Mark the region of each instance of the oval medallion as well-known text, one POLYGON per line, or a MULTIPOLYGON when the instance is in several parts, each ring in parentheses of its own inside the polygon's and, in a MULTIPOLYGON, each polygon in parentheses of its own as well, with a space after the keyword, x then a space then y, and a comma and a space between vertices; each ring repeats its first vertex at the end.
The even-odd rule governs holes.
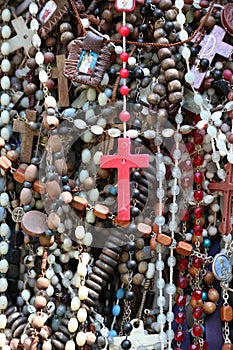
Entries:
POLYGON ((229 3, 225 5, 221 13, 221 21, 224 28, 229 34, 233 35, 233 23, 232 19, 233 13, 233 4, 231 3, 229 3))
POLYGON ((221 254, 216 255, 213 262, 213 272, 216 278, 217 279, 221 281, 229 281, 232 279, 231 266, 229 259, 226 255, 219 253, 221 254))
POLYGON ((28 234, 30 236, 39 236, 45 232, 48 228, 47 221, 47 217, 44 213, 37 211, 30 211, 26 213, 25 213, 22 219, 21 225, 24 232, 28 234))

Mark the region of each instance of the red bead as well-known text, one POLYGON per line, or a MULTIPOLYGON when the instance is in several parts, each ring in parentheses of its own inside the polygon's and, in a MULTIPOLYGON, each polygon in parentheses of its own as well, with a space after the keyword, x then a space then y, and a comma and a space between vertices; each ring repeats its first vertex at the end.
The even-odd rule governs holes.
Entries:
POLYGON ((184 258, 181 258, 178 262, 178 268, 180 271, 184 271, 188 269, 188 260, 184 258))
POLYGON ((195 225, 193 228, 194 234, 197 236, 201 236, 203 231, 203 227, 200 225, 195 225))
POLYGON ((181 294, 182 295, 176 295, 175 300, 176 304, 180 307, 182 307, 186 305, 186 296, 181 294))
POLYGON ((180 342, 184 341, 185 333, 183 330, 179 330, 175 331, 174 337, 175 341, 180 342))
POLYGON ((129 57, 129 56, 127 52, 122 52, 120 55, 120 60, 123 62, 127 62, 129 57))
POLYGON ((204 197, 204 192, 201 190, 195 190, 194 193, 194 199, 197 201, 201 201, 204 197))
POLYGON ((125 79, 128 78, 129 74, 129 73, 128 69, 124 68, 123 67, 120 71, 120 77, 125 79))
POLYGON ((193 166, 192 163, 190 159, 187 160, 181 163, 180 167, 182 170, 183 171, 188 171, 192 170, 191 171, 193 170, 193 166))
POLYGON ((120 91, 121 95, 126 96, 129 92, 129 87, 125 85, 124 85, 120 87, 120 91))
POLYGON ((194 267, 200 269, 198 268, 202 268, 203 264, 203 262, 202 258, 196 257, 194 257, 192 261, 192 264, 194 267))
POLYGON ((200 308, 196 307, 197 308, 194 308, 192 312, 193 318, 197 319, 201 319, 202 318, 203 310, 204 309, 200 308))
POLYGON ((190 215, 189 211, 185 210, 181 210, 180 216, 182 221, 188 221, 190 219, 190 215))
POLYGON ((130 120, 130 113, 126 111, 122 111, 121 113, 120 111, 119 118, 122 122, 126 122, 130 120))
POLYGON ((195 151, 195 147, 194 143, 190 142, 187 142, 186 147, 188 151, 190 154, 194 152, 195 151))
POLYGON ((205 340, 203 344, 203 350, 208 350, 209 348, 208 342, 205 340))
POLYGON ((188 177, 183 177, 185 178, 182 178, 181 182, 182 188, 185 188, 186 189, 192 186, 193 182, 192 183, 192 178, 188 177))
POLYGON ((195 218, 200 218, 204 215, 204 211, 202 207, 197 207, 196 209, 195 207, 193 213, 195 218))
POLYGON ((194 182, 197 183, 202 183, 204 180, 204 174, 202 172, 198 171, 199 172, 194 173, 194 182))
POLYGON ((177 284, 179 288, 183 289, 187 287, 188 283, 188 281, 186 277, 180 277, 182 276, 178 277, 178 279, 177 284))
POLYGON ((233 75, 231 70, 229 69, 225 69, 223 72, 223 78, 230 81, 232 77, 232 75, 233 75))
POLYGON ((194 137, 194 143, 197 145, 199 145, 203 143, 203 139, 205 139, 202 137, 204 136, 199 133, 197 133, 194 137))
POLYGON ((195 155, 193 159, 193 163, 195 166, 199 166, 203 164, 204 160, 204 156, 199 154, 197 155, 195 155))
POLYGON ((188 348, 188 350, 200 350, 200 348, 199 344, 191 344, 188 348))
POLYGON ((200 115, 194 115, 193 120, 194 120, 194 124, 197 124, 201 119, 200 115))
POLYGON ((193 290, 192 294, 192 298, 196 300, 201 300, 202 298, 202 290, 198 289, 194 289, 196 290, 193 290))
POLYGON ((122 37, 126 37, 130 34, 130 30, 129 27, 125 26, 121 26, 119 29, 119 33, 122 37))
POLYGON ((185 316, 184 312, 178 312, 175 317, 175 319, 176 323, 180 324, 184 323, 186 317, 185 316))
POLYGON ((200 337, 202 335, 203 331, 202 326, 198 325, 194 325, 192 331, 193 335, 197 337, 200 337))

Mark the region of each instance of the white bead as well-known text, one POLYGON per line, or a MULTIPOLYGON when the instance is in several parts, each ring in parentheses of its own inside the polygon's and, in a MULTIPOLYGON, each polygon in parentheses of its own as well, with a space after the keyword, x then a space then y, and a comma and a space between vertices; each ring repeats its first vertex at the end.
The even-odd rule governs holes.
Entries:
POLYGON ((158 296, 157 299, 157 305, 160 307, 164 307, 166 303, 166 300, 164 296, 158 296))
POLYGON ((46 271, 46 276, 48 279, 52 279, 52 278, 54 275, 55 274, 53 269, 49 267, 46 271))
POLYGON ((80 299, 81 300, 85 300, 88 296, 88 288, 85 286, 81 286, 78 291, 78 295, 80 299))
POLYGON ((55 275, 54 275, 51 280, 52 285, 56 286, 59 282, 59 280, 57 276, 55 275))
POLYGON ((49 301, 46 307, 48 312, 51 313, 53 313, 54 312, 56 307, 55 306, 54 302, 50 301, 49 301))
POLYGON ((2 60, 1 64, 1 68, 4 73, 5 73, 9 72, 11 68, 11 64, 9 60, 5 58, 5 59, 2 60))
POLYGON ((209 125, 207 129, 207 133, 212 137, 210 138, 215 138, 217 135, 217 131, 216 127, 212 126, 213 125, 209 125))
POLYGON ((105 86, 108 85, 109 81, 109 79, 110 79, 108 74, 106 73, 105 73, 102 80, 100 84, 101 86, 105 86))
MULTIPOLYGON (((72 220, 68 218, 68 220, 67 218, 64 222, 65 228, 69 230, 72 229, 73 225, 73 224, 72 220)), ((69 208, 69 206, 66 207, 69 208)))
POLYGON ((0 241, 0 254, 2 255, 6 255, 8 253, 9 249, 9 244, 6 242, 2 241, 1 243, 0 241))
POLYGON ((115 49, 115 53, 119 55, 123 52, 123 48, 120 46, 116 46, 115 49))
POLYGON ((35 19, 37 18, 32 18, 31 22, 30 23, 30 29, 35 32, 39 29, 39 22, 35 19))
POLYGON ((77 296, 73 298, 72 297, 71 304, 71 310, 74 312, 78 310, 79 310, 80 306, 80 300, 77 296))
POLYGON ((135 66, 136 62, 136 58, 134 57, 129 57, 128 62, 129 65, 131 66, 135 66))
POLYGON ((91 158, 91 153, 89 149, 84 149, 82 152, 81 157, 82 163, 87 164, 90 162, 91 158))
POLYGON ((101 126, 97 125, 93 125, 92 127, 91 125, 91 131, 94 135, 98 135, 98 136, 103 134, 104 130, 101 126))
POLYGON ((168 310, 166 317, 167 317, 167 321, 169 322, 173 322, 174 318, 174 313, 169 311, 168 310))
POLYGON ((39 79, 41 83, 46 83, 48 79, 48 76, 46 71, 42 69, 41 71, 40 69, 39 75, 39 79))
POLYGON ((0 262, 0 273, 4 273, 3 274, 7 273, 9 266, 8 261, 5 259, 1 259, 0 262))
POLYGON ((1 96, 1 104, 4 106, 8 106, 10 102, 10 97, 7 93, 3 93, 1 96))
POLYGON ((72 240, 68 237, 66 237, 63 242, 63 245, 65 249, 73 247, 72 246, 72 240))
POLYGON ((91 232, 86 232, 86 233, 83 239, 83 244, 87 246, 88 247, 89 245, 90 247, 93 241, 93 234, 92 236, 91 232))
POLYGON ((44 62, 44 56, 42 52, 40 51, 38 51, 35 56, 36 63, 39 65, 43 64, 44 62))
POLYGON ((101 106, 105 106, 107 104, 108 100, 108 98, 106 94, 104 93, 99 93, 98 100, 99 105, 101 106))
POLYGON ((181 42, 182 41, 189 39, 188 38, 188 34, 186 30, 182 29, 179 34, 181 42))
POLYGON ((50 297, 54 294, 54 287, 50 284, 46 290, 47 295, 50 297))
POLYGON ((82 24, 85 29, 89 28, 91 24, 89 20, 87 19, 89 18, 84 18, 82 19, 81 20, 82 24))
POLYGON ((11 18, 11 13, 9 9, 5 9, 2 11, 1 18, 2 16, 2 21, 7 22, 9 22, 11 18))
POLYGON ((0 277, 0 292, 6 292, 6 291, 8 287, 8 283, 7 279, 2 277, 1 279, 0 277))
POLYGON ((96 89, 91 87, 89 89, 88 87, 87 94, 87 100, 91 102, 94 102, 96 98, 96 89))
POLYGON ((101 335, 106 338, 108 337, 109 333, 109 331, 107 327, 103 327, 100 331, 101 335))
POLYGON ((97 125, 98 125, 105 129, 105 128, 107 124, 107 122, 105 118, 99 117, 97 121, 97 125))
POLYGON ((164 262, 162 260, 158 260, 156 263, 156 270, 161 271, 163 271, 165 266, 164 262))
POLYGON ((85 252, 83 252, 81 256, 81 262, 86 265, 88 265, 90 258, 90 257, 89 253, 85 252))
POLYGON ((211 208, 212 211, 217 212, 221 209, 220 208, 219 204, 216 203, 212 205, 211 208))
POLYGON ((35 2, 31 2, 29 6, 29 11, 31 15, 36 15, 37 14, 39 10, 38 6, 35 2))
POLYGON ((84 345, 86 341, 86 333, 85 333, 82 331, 78 332, 78 333, 76 337, 76 341, 77 345, 81 347, 84 346, 84 345))
POLYGON ((149 68, 143 68, 143 72, 145 77, 148 76, 150 76, 150 72, 149 68))
POLYGON ((185 234, 185 238, 187 241, 191 241, 192 239, 192 233, 187 233, 185 234))
POLYGON ((93 211, 90 210, 90 212, 89 210, 86 214, 86 219, 87 223, 90 223, 91 224, 95 222, 96 218, 93 212, 93 211))
POLYGON ((228 153, 227 158, 229 163, 233 164, 233 153, 228 153))
POLYGON ((95 164, 96 165, 100 165, 100 160, 102 155, 103 157, 103 152, 99 151, 97 151, 94 156, 93 159, 93 160, 95 164))
POLYGON ((165 285, 165 280, 162 278, 158 278, 156 281, 156 285, 158 289, 163 289, 165 285))
POLYGON ((81 308, 78 310, 77 317, 78 321, 82 323, 86 321, 87 317, 87 310, 85 308, 81 308))
POLYGON ((62 264, 67 264, 68 263, 70 259, 70 255, 67 253, 63 254, 62 253, 59 257, 60 260, 62 264))
POLYGON ((78 266, 77 270, 78 274, 82 277, 85 277, 87 273, 87 268, 85 264, 81 263, 79 263, 78 266))
MULTIPOLYGON (((170 329, 166 331, 166 333, 168 341, 170 341, 174 339, 174 331, 171 329, 170 329)), ((169 350, 169 349, 170 348, 166 349, 169 350)), ((172 350, 171 347, 170 349, 172 350)))
POLYGON ((157 322, 161 325, 164 325, 166 322, 166 316, 163 314, 159 314, 157 318, 157 322))
POLYGON ((88 130, 83 133, 81 138, 82 138, 85 143, 89 143, 92 139, 93 137, 93 133, 92 135, 91 131, 88 130))
POLYGON ((173 284, 167 284, 165 287, 165 289, 167 293, 167 294, 172 295, 174 295, 176 292, 176 286, 173 284))
POLYGON ((176 264, 176 258, 174 256, 170 256, 167 261, 169 267, 174 267, 176 264))
POLYGON ((74 341, 73 340, 69 340, 66 342, 65 349, 66 350, 75 350, 76 346, 74 341))
POLYGON ((231 242, 232 238, 231 234, 227 234, 229 235, 223 235, 222 238, 224 241, 224 242, 228 243, 231 242))
POLYGON ((0 329, 4 329, 5 328, 7 323, 7 319, 6 315, 2 314, 0 316, 0 329))
MULTIPOLYGON (((186 19, 184 14, 182 13, 178 13, 177 18, 176 18, 178 23, 181 25, 183 25, 184 24, 186 19)), ((183 53, 182 54, 183 56, 183 53)))
POLYGON ((9 39, 11 35, 11 29, 8 25, 4 25, 2 28, 1 33, 3 38, 5 39, 9 39))
POLYGON ((99 196, 99 192, 97 188, 93 189, 89 192, 89 197, 92 202, 96 202, 98 200, 99 196))
POLYGON ((216 235, 217 233, 217 228, 213 226, 210 226, 208 230, 209 235, 212 236, 216 235))
POLYGON ((79 288, 80 286, 80 277, 76 272, 73 278, 72 277, 71 283, 75 288, 79 288))
POLYGON ((184 0, 176 0, 175 3, 175 7, 179 9, 182 9, 184 5, 184 0))
POLYGON ((0 227, 0 233, 1 237, 5 237, 9 234, 10 230, 9 226, 5 223, 2 223, 0 227))
POLYGON ((166 343, 167 341, 167 336, 165 332, 160 332, 159 335, 159 341, 162 343, 166 343))
POLYGON ((6 343, 6 337, 5 333, 0 333, 0 347, 3 348, 6 343))
POLYGON ((10 51, 10 46, 8 42, 3 42, 1 46, 1 52, 3 56, 5 56, 9 55, 10 51))
POLYGON ((21 294, 22 298, 26 301, 28 301, 30 298, 30 291, 25 289, 24 289, 21 294))
POLYGON ((146 278, 148 279, 152 279, 154 277, 155 271, 155 267, 154 263, 148 263, 148 268, 146 274, 146 278))
POLYGON ((219 70, 221 70, 223 67, 223 63, 221 61, 217 61, 215 64, 215 68, 219 70))
POLYGON ((3 90, 5 90, 9 89, 11 84, 10 81, 9 77, 7 76, 3 76, 1 80, 1 86, 3 90))
POLYGON ((7 308, 8 302, 6 296, 0 296, 0 310, 5 310, 7 308))
POLYGON ((85 230, 83 226, 77 226, 75 230, 75 236, 77 239, 78 240, 82 240, 84 238, 85 234, 85 230))
POLYGON ((78 327, 78 321, 76 317, 73 317, 69 320, 68 327, 69 332, 73 333, 77 331, 78 327))
POLYGON ((37 48, 39 48, 41 45, 41 39, 39 35, 38 34, 34 34, 32 37, 32 45, 37 48))
POLYGON ((202 96, 198 93, 195 93, 194 98, 194 102, 198 105, 202 105, 203 104, 203 100, 202 96))
POLYGON ((82 169, 79 175, 79 179, 82 184, 89 176, 89 174, 88 170, 83 169, 83 171, 82 169))

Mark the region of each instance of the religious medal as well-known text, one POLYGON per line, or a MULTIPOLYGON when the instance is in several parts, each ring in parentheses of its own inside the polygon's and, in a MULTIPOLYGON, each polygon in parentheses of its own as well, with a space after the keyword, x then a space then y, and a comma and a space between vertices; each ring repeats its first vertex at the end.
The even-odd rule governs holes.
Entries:
POLYGON ((117 11, 122 12, 130 12, 134 10, 136 5, 136 0, 116 0, 115 3, 115 9, 116 7, 117 11))
POLYGON ((213 265, 213 272, 215 276, 215 278, 221 281, 228 282, 232 279, 232 274, 231 269, 232 269, 229 258, 224 254, 220 253, 221 254, 217 254, 214 258, 213 265))

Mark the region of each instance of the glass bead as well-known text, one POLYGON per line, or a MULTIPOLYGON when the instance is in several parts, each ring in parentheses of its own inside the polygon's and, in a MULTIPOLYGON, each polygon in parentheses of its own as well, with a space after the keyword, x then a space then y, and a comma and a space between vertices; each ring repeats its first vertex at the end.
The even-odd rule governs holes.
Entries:
POLYGON ((156 285, 158 289, 163 289, 165 285, 165 280, 162 278, 158 278, 156 281, 156 285))
POLYGON ((9 22, 11 18, 11 14, 10 10, 6 8, 6 9, 3 10, 1 14, 2 20, 2 21, 7 22, 9 22))
POLYGON ((40 51, 38 51, 35 56, 36 63, 39 65, 42 65, 44 62, 44 56, 42 52, 40 51))
POLYGON ((41 83, 46 83, 48 79, 48 76, 46 71, 42 69, 41 71, 40 69, 39 75, 39 79, 41 83))
POLYGON ((35 32, 38 31, 39 27, 39 22, 35 19, 37 18, 32 18, 31 22, 30 23, 30 29, 35 32))
POLYGON ((177 213, 177 212, 179 208, 178 209, 178 204, 176 203, 171 203, 169 207, 170 212, 174 214, 177 213))
POLYGON ((195 93, 194 96, 194 101, 197 105, 201 106, 203 104, 203 100, 202 96, 198 93, 195 93))
MULTIPOLYGON (((186 19, 185 18, 184 14, 182 13, 178 13, 177 18, 176 18, 178 23, 181 25, 183 25, 184 24, 186 19)), ((187 57, 184 57, 183 52, 182 50, 182 54, 185 59, 187 57)))
POLYGON ((1 96, 1 105, 5 106, 9 105, 10 101, 10 97, 7 93, 3 93, 1 96))
POLYGON ((181 342, 184 341, 185 336, 185 332, 182 330, 178 330, 176 331, 175 332, 174 338, 177 342, 181 342))
POLYGON ((155 220, 155 224, 157 224, 159 226, 163 226, 165 223, 165 217, 161 215, 157 215, 159 216, 156 216, 155 220))
POLYGON ((32 43, 35 48, 39 49, 39 48, 41 45, 41 39, 39 35, 38 34, 34 34, 32 37, 32 43))
POLYGON ((163 271, 165 267, 165 265, 163 261, 162 260, 158 260, 156 263, 156 270, 159 271, 163 271))
POLYGON ((200 113, 200 115, 203 120, 207 120, 208 121, 211 115, 210 111, 206 110, 202 110, 200 113))
POLYGON ((9 39, 11 35, 11 29, 8 25, 4 25, 1 30, 1 32, 3 39, 9 39))
POLYGON ((29 6, 29 11, 31 15, 36 15, 37 14, 39 10, 38 6, 35 2, 31 2, 29 6))
POLYGON ((164 325, 166 322, 166 316, 163 314, 159 314, 157 318, 157 322, 161 325, 164 325))
POLYGON ((176 258, 174 256, 170 256, 167 261, 167 263, 169 267, 173 267, 176 266, 176 258))
POLYGON ((116 293, 117 300, 118 299, 122 299, 124 296, 124 289, 123 288, 119 288, 116 293))
POLYGON ((92 202, 96 202, 97 201, 99 197, 99 193, 98 189, 92 189, 89 193, 89 197, 92 202))
POLYGON ((173 196, 177 196, 180 192, 180 189, 178 185, 173 185, 171 188, 171 193, 173 196))
POLYGON ((166 343, 167 341, 167 334, 164 332, 160 332, 158 336, 159 336, 159 341, 162 343, 166 343))
POLYGON ((183 115, 182 114, 178 114, 175 116, 175 120, 177 124, 181 124, 183 121, 183 115))
MULTIPOLYGON (((172 341, 174 338, 174 331, 171 329, 166 331, 168 341, 172 341)), ((166 349, 169 350, 169 348, 166 349)))
POLYGON ((4 273, 3 274, 7 273, 9 266, 8 261, 5 259, 1 259, 0 262, 0 273, 4 273))
POLYGON ((157 305, 160 307, 164 307, 166 303, 166 300, 164 296, 158 296, 157 299, 157 305))
POLYGON ((156 192, 157 194, 157 196, 159 199, 163 199, 165 195, 165 192, 163 188, 158 188, 156 192))
POLYGON ((188 39, 188 32, 186 30, 182 29, 179 34, 180 40, 183 41, 188 39))
POLYGON ((182 9, 184 5, 184 0, 176 0, 175 3, 175 7, 179 9, 182 9))
POLYGON ((174 317, 175 317, 173 312, 169 311, 168 311, 166 316, 167 318, 167 322, 171 322, 170 323, 174 321, 174 317))
POLYGON ((166 294, 173 295, 176 293, 176 286, 173 284, 167 284, 165 287, 165 291, 168 293, 166 294))
POLYGON ((1 68, 4 73, 8 73, 10 71, 11 67, 11 63, 8 59, 4 58, 1 63, 1 68))

